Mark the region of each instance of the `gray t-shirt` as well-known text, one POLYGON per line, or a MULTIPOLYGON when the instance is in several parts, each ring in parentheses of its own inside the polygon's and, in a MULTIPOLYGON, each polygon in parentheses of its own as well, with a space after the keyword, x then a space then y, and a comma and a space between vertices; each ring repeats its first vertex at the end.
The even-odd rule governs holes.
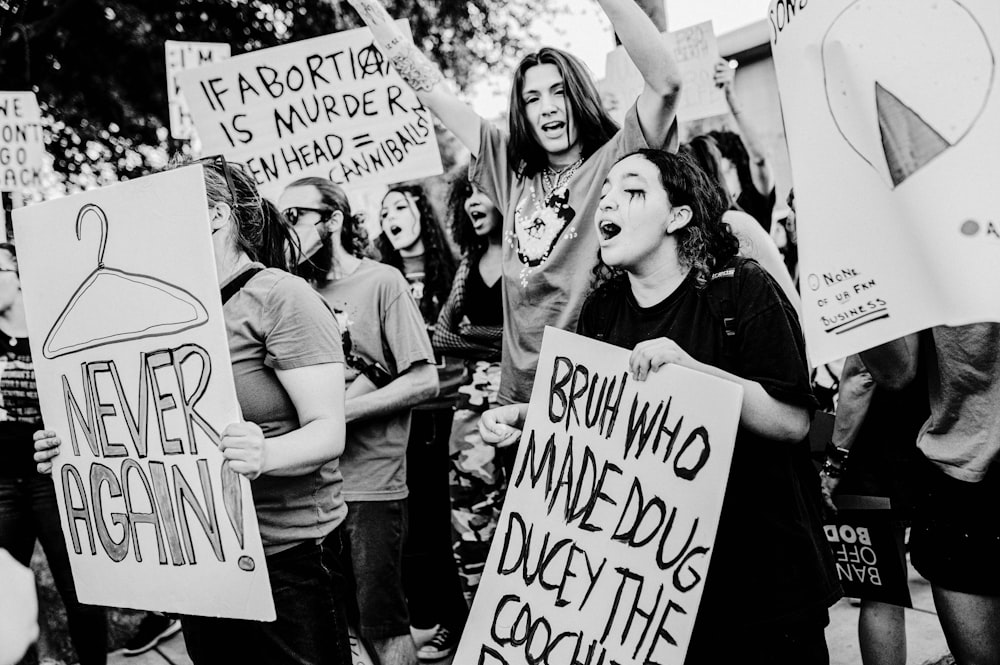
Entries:
MULTIPOLYGON (((424 322, 404 277, 398 269, 365 258, 351 275, 334 280, 319 291, 333 309, 341 329, 347 365, 346 379, 349 386, 358 375, 360 362, 378 362, 394 378, 419 362, 434 363, 434 356, 424 322)), ((345 476, 344 495, 347 501, 384 501, 401 499, 407 496, 405 461, 411 410, 407 408, 393 415, 348 424, 345 454, 341 458, 341 470, 345 476)))
MULTIPOLYGON (((245 420, 259 425, 267 439, 298 429, 300 425, 294 405, 275 374, 275 370, 286 370, 326 363, 344 363, 337 323, 328 306, 305 281, 276 269, 265 269, 255 275, 223 306, 237 397, 245 420)), ((341 489, 343 481, 336 459, 310 473, 292 477, 260 475, 251 485, 262 540, 266 554, 271 554, 308 540, 325 537, 345 519, 347 511, 341 489)))
POLYGON ((546 197, 541 174, 529 179, 518 176, 507 158, 508 133, 483 120, 480 130, 481 149, 470 165, 470 178, 494 203, 503 214, 504 239, 502 251, 503 336, 501 381, 499 399, 501 403, 529 401, 544 329, 547 325, 575 331, 580 310, 591 286, 599 248, 594 218, 604 180, 613 164, 624 155, 648 147, 640 127, 634 104, 627 114, 622 128, 603 146, 585 160, 567 185, 557 188, 546 197))
POLYGON ((1000 323, 978 323, 959 327, 938 326, 932 329, 933 346, 929 348, 928 379, 931 414, 918 436, 918 448, 947 475, 968 482, 980 482, 1000 453, 1000 323))

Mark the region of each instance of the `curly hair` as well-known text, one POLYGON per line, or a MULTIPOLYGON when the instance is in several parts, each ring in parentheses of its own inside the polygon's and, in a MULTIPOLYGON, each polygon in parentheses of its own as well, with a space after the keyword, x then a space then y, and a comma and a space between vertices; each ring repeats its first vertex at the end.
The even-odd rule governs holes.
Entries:
MULTIPOLYGON (((357 258, 374 257, 367 232, 362 221, 352 214, 350 203, 344 190, 330 180, 318 177, 305 177, 291 183, 286 189, 297 187, 314 187, 319 193, 322 206, 332 212, 337 211, 343 213, 343 223, 340 236, 340 241, 345 250, 357 258)), ((301 261, 292 261, 295 273, 319 287, 325 286, 330 280, 329 276, 333 261, 332 235, 324 239, 320 248, 314 255, 301 261)), ((297 257, 301 252, 298 246, 297 236, 293 232, 291 242, 292 254, 297 257)))
MULTIPOLYGON (((697 289, 705 288, 712 273, 728 263, 739 251, 739 242, 723 218, 727 205, 724 193, 689 156, 651 149, 643 149, 625 156, 618 161, 638 154, 658 168, 660 183, 666 192, 671 206, 688 206, 692 213, 691 222, 675 232, 679 264, 692 269, 697 289)), ((600 261, 595 269, 595 287, 623 276, 625 271, 612 268, 600 261)))
POLYGON ((527 71, 533 67, 545 64, 555 65, 562 77, 567 107, 567 121, 578 125, 576 129, 582 149, 581 156, 586 159, 603 145, 618 131, 619 127, 604 108, 595 84, 585 65, 576 57, 562 50, 545 46, 537 52, 529 54, 522 59, 514 72, 509 103, 509 117, 510 139, 507 149, 508 162, 519 176, 531 178, 549 166, 548 153, 538 142, 528 121, 522 94, 527 71))
MULTIPOLYGON (((425 278, 423 296, 418 304, 425 320, 431 324, 436 322, 439 311, 449 295, 456 268, 455 259, 447 245, 440 222, 433 210, 422 187, 418 185, 397 185, 390 188, 385 196, 395 192, 412 198, 420 221, 420 238, 424 247, 425 278)), ((387 235, 383 231, 376 240, 376 248, 383 262, 396 268, 405 274, 403 259, 399 252, 394 248, 387 235)))
POLYGON ((462 255, 474 260, 478 259, 486 250, 489 244, 489 237, 478 235, 465 208, 466 201, 474 194, 474 188, 468 176, 468 168, 461 168, 451 182, 447 204, 447 218, 452 238, 461 251, 462 255))

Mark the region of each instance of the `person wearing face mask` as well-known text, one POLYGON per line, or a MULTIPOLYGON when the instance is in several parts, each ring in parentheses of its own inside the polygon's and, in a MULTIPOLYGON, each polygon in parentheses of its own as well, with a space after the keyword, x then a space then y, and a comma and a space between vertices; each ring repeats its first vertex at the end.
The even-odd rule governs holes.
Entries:
POLYGON ((421 313, 401 272, 367 257, 367 236, 361 223, 353 216, 344 190, 322 178, 303 178, 286 187, 277 204, 294 232, 289 251, 298 273, 307 277, 334 311, 340 324, 347 365, 346 415, 347 445, 340 462, 344 478, 344 493, 349 509, 346 524, 347 548, 355 588, 356 613, 361 636, 370 645, 383 665, 414 665, 417 652, 409 631, 409 615, 402 582, 402 558, 407 526, 407 474, 406 451, 410 428, 410 408, 437 395, 438 382, 433 353, 421 313))
POLYGON ((597 236, 589 221, 595 211, 601 183, 614 160, 639 148, 676 147, 676 112, 683 76, 655 25, 634 0, 598 0, 619 38, 643 77, 644 87, 619 128, 603 108, 595 83, 582 62, 560 49, 544 48, 523 58, 515 70, 510 93, 509 131, 497 128, 456 97, 437 69, 392 20, 379 0, 350 0, 394 66, 425 106, 472 152, 471 180, 501 211, 504 223, 502 257, 504 326, 500 402, 527 402, 531 392, 544 326, 573 329, 590 285, 590 274, 597 256, 597 236))
POLYGON ((506 486, 505 464, 500 458, 510 457, 511 449, 498 449, 483 442, 476 425, 482 412, 497 405, 500 371, 502 323, 501 276, 501 244, 502 222, 499 211, 486 196, 469 182, 466 170, 462 170, 452 183, 449 198, 449 217, 454 241, 462 250, 463 256, 450 293, 436 324, 432 341, 436 351, 463 358, 467 365, 469 378, 459 390, 459 399, 454 416, 449 447, 452 521, 457 537, 454 548, 467 597, 471 602, 479 583, 501 508, 506 486))
POLYGON ((106 662, 107 644, 107 627, 105 611, 102 607, 81 604, 77 599, 69 558, 62 532, 55 490, 51 479, 37 474, 34 468, 32 434, 41 426, 41 416, 14 245, 3 243, 0 247, 0 549, 6 549, 22 565, 29 566, 36 541, 41 543, 56 586, 65 606, 71 643, 82 665, 101 665, 106 662))
MULTIPOLYGON (((448 494, 448 438, 451 428, 457 389, 464 379, 464 364, 456 357, 435 353, 440 390, 439 397, 413 407, 407 454, 410 526, 404 553, 404 582, 410 613, 411 626, 418 631, 429 631, 433 637, 417 651, 419 659, 436 660, 447 655, 464 622, 467 611, 451 546, 448 494)), ((455 262, 438 219, 420 185, 395 185, 383 197, 379 217, 382 232, 375 241, 382 262, 399 269, 404 275, 421 310, 429 335, 433 335, 435 322, 451 286, 455 270, 455 262)))
MULTIPOLYGON (((773 279, 753 260, 737 257, 739 242, 721 218, 728 204, 722 192, 689 158, 647 149, 619 160, 606 178, 593 224, 600 238, 603 283, 586 299, 576 332, 632 350, 627 370, 639 382, 670 362, 742 385, 743 399, 730 474, 701 602, 685 661, 686 665, 728 663, 782 665, 825 665, 830 661, 824 635, 829 606, 841 596, 831 553, 821 528, 819 478, 811 462, 807 436, 811 410, 817 406, 810 389, 804 342, 796 313, 773 279), (754 598, 752 613, 733 600, 737 598, 754 598), (723 290, 732 312, 720 308, 723 290)), ((526 405, 506 405, 485 413, 480 428, 485 439, 500 446, 511 442, 523 427, 526 405)))

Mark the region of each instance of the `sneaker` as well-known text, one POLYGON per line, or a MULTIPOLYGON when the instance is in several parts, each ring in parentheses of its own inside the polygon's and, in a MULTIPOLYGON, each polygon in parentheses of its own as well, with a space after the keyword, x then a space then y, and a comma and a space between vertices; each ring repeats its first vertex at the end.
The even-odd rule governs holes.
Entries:
POLYGON ((168 639, 181 630, 181 624, 179 620, 165 615, 149 613, 141 620, 136 634, 131 638, 122 651, 124 656, 134 656, 145 652, 153 648, 159 643, 168 639))
POLYGON ((417 653, 418 659, 422 661, 434 661, 443 659, 449 656, 456 645, 456 637, 448 628, 440 627, 430 641, 419 649, 417 653))

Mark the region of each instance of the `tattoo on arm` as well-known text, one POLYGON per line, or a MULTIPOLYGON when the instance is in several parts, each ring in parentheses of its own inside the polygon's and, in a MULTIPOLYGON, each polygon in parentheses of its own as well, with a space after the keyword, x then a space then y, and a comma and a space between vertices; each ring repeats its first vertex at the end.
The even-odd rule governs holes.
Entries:
POLYGON ((443 80, 443 76, 436 66, 422 53, 411 42, 389 54, 390 61, 405 82, 417 91, 429 92, 437 84, 443 80))

